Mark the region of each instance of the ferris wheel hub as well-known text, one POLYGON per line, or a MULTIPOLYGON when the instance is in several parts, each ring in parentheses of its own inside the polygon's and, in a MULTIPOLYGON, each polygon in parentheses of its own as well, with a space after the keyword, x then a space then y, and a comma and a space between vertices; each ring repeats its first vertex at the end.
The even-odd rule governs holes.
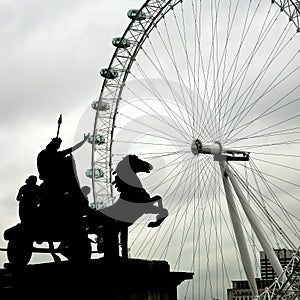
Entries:
POLYGON ((203 154, 221 155, 222 151, 222 148, 221 143, 217 142, 209 144, 203 144, 199 139, 195 139, 192 143, 191 148, 191 150, 194 155, 203 154))
POLYGON ((195 156, 201 154, 210 154, 214 156, 214 160, 219 161, 233 160, 236 161, 248 161, 249 159, 249 155, 250 153, 245 151, 234 149, 224 148, 221 143, 217 141, 213 143, 207 144, 202 143, 199 139, 194 139, 191 146, 191 151, 195 156))

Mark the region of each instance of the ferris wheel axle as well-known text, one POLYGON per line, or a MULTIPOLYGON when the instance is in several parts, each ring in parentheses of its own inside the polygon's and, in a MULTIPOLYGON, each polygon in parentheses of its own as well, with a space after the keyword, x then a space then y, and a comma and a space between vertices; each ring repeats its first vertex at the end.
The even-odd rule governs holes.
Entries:
POLYGON ((191 151, 194 155, 205 154, 209 154, 213 155, 215 160, 218 161, 248 161, 249 159, 249 152, 233 149, 226 148, 222 147, 221 143, 220 142, 216 142, 209 144, 203 144, 199 139, 195 139, 192 143, 191 147, 191 151))

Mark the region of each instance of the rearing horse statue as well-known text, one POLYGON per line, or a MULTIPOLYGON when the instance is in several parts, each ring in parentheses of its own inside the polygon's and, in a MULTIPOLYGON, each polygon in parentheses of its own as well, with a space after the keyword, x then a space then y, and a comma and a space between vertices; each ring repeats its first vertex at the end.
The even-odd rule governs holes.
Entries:
POLYGON ((122 253, 122 257, 128 257, 128 249, 127 245, 128 233, 128 227, 135 223, 143 214, 157 214, 156 221, 148 223, 148 227, 158 227, 168 215, 167 209, 163 208, 161 197, 157 195, 153 197, 150 196, 143 187, 141 182, 136 173, 142 172, 149 173, 153 168, 151 164, 138 158, 136 155, 127 155, 119 162, 113 174, 115 175, 115 179, 113 183, 120 194, 119 199, 112 205, 99 210, 98 212, 102 215, 103 226, 104 256, 109 257, 114 257, 118 256, 119 250, 118 235, 120 234, 122 253))

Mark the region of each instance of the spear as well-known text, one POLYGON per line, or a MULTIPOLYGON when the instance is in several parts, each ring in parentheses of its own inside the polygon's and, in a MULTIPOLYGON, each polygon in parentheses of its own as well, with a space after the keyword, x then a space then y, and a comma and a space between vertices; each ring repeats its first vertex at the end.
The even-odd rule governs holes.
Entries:
POLYGON ((62 114, 60 114, 60 116, 58 120, 58 125, 57 134, 56 138, 58 138, 59 134, 60 126, 62 123, 62 114))

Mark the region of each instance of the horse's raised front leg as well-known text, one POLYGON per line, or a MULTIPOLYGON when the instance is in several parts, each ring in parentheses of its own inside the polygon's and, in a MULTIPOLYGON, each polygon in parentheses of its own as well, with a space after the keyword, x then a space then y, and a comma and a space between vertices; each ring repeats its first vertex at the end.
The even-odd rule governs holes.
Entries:
POLYGON ((162 202, 162 198, 159 196, 156 196, 152 197, 152 200, 157 202, 158 204, 157 209, 158 207, 158 213, 155 222, 150 222, 147 226, 152 228, 160 226, 161 224, 168 215, 168 210, 164 208, 162 202))

